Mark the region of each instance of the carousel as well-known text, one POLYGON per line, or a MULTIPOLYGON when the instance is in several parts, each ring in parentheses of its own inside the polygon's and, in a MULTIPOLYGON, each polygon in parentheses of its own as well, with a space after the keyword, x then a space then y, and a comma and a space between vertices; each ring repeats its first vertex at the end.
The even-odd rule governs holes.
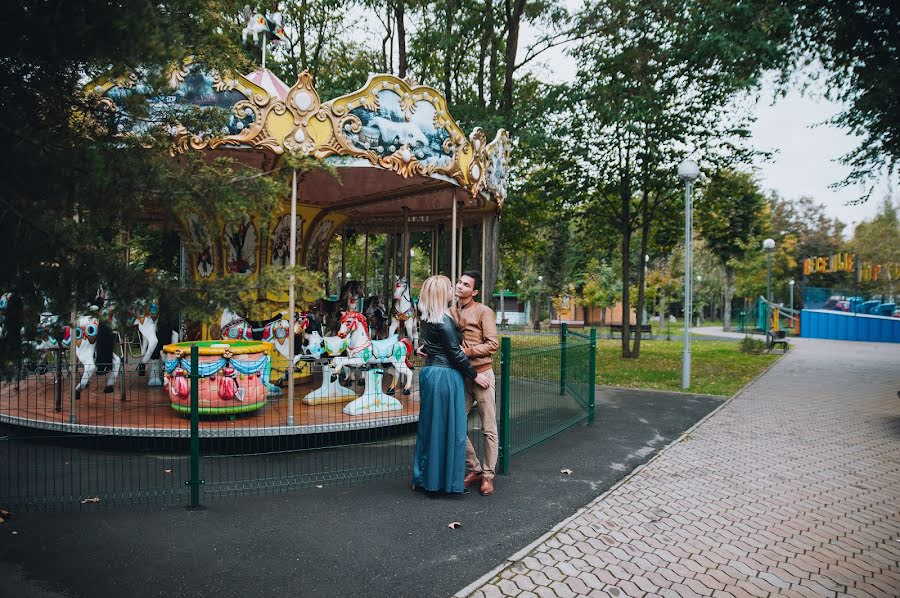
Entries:
MULTIPOLYGON (((229 120, 221 131, 192 132, 181 126, 172 128, 174 155, 202 151, 210 160, 224 155, 264 176, 281 168, 286 155, 310 156, 325 167, 293 174, 291 191, 273 212, 222 222, 200 204, 179 215, 184 277, 198 281, 235 276, 257 290, 248 313, 224 311, 199 324, 185 343, 163 344, 159 375, 149 387, 146 378, 123 375, 104 386, 79 383, 79 395, 68 391, 68 373, 60 368, 5 389, 0 397, 0 421, 45 429, 110 435, 187 436, 191 380, 199 383, 201 435, 298 435, 408 424, 418 419, 418 391, 412 361, 417 340, 415 297, 410 256, 411 238, 428 239, 429 273, 443 273, 455 280, 464 269, 480 270, 489 289, 495 280, 498 220, 506 195, 510 147, 508 135, 501 129, 490 142, 480 127, 466 135, 450 114, 446 101, 435 89, 387 74, 372 75, 362 89, 322 102, 310 73, 302 73, 288 86, 265 67, 247 75, 216 72, 190 61, 171 71, 168 95, 151 99, 151 109, 170 109, 175 105, 196 110, 227 109, 229 120), (293 289, 257 289, 263 267, 294 265, 326 274, 326 297, 294 296, 293 289), (347 278, 345 262, 350 238, 363 239, 363 276, 347 278), (370 265, 369 243, 378 240, 383 248, 377 270, 370 265), (390 327, 385 330, 373 323, 378 304, 389 313, 390 327), (199 372, 191 372, 190 345, 199 345, 199 372), (340 252, 339 277, 333 276, 336 247, 340 252)), ((85 92, 106 109, 121 134, 140 134, 144 123, 127 115, 128 96, 142 90, 139 77, 90 83, 85 92)))

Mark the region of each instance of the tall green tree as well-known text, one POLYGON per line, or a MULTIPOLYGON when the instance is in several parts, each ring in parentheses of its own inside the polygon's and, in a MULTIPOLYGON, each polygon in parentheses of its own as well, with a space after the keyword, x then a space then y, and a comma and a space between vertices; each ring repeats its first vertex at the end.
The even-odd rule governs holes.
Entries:
POLYGON ((855 228, 851 245, 857 256, 857 260, 864 260, 872 264, 877 264, 883 267, 879 275, 879 279, 870 283, 872 290, 888 296, 893 296, 898 284, 897 276, 900 271, 900 220, 897 207, 889 198, 885 198, 880 211, 871 220, 859 223, 855 228))
POLYGON ((723 330, 730 330, 731 303, 735 293, 735 276, 734 261, 745 254, 750 241, 758 237, 763 227, 762 213, 766 199, 752 175, 748 173, 725 169, 714 173, 704 185, 699 193, 695 207, 695 219, 699 235, 704 239, 707 250, 715 256, 721 269, 724 308, 723 313, 723 330))
MULTIPOLYGON (((575 155, 564 163, 573 167, 565 173, 577 196, 618 226, 624 305, 631 305, 630 289, 633 277, 637 279, 637 312, 644 310, 644 257, 653 243, 654 221, 660 216, 669 218, 680 210, 682 191, 673 173, 690 148, 700 155, 707 166, 722 165, 748 159, 748 152, 734 141, 746 136, 747 117, 729 109, 734 97, 757 84, 760 71, 779 57, 766 32, 767 27, 784 27, 788 16, 782 11, 755 11, 732 3, 649 0, 616 0, 593 3, 583 18, 583 27, 591 33, 575 52, 580 72, 571 93, 565 128, 568 145, 575 155)), ((638 357, 640 348, 640 330, 636 331, 632 346, 631 331, 626 318, 622 339, 622 357, 638 357)))

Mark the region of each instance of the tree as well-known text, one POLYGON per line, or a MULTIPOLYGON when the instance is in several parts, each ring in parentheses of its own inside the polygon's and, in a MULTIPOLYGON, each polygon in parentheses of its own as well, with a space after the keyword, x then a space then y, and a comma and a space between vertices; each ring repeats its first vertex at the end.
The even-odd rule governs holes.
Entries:
MULTIPOLYGON (((9 146, 4 165, 17 175, 0 180, 0 249, 5 257, 0 264, 0 288, 14 292, 24 303, 67 315, 79 309, 103 284, 122 305, 173 279, 172 258, 153 264, 152 237, 140 233, 150 220, 171 230, 185 209, 200 206, 212 218, 232 218, 256 210, 265 214, 287 191, 284 176, 254 177, 228 158, 210 159, 195 153, 173 158, 168 130, 178 121, 192 130, 218 130, 229 116, 215 109, 202 113, 150 110, 149 99, 167 92, 168 73, 188 57, 212 69, 250 70, 241 48, 236 4, 209 1, 147 2, 127 0, 115 3, 16 3, 7 8, 7 16, 22 29, 17 43, 0 62, 0 96, 4 101, 0 125, 9 146), (141 74, 141 85, 127 98, 127 116, 144 122, 148 132, 140 137, 122 137, 108 116, 84 90, 86 81, 125 77, 133 73, 141 74), (163 269, 157 275, 146 272, 147 267, 163 269)), ((224 281, 220 288, 198 288, 174 294, 176 299, 192 299, 194 313, 209 313, 211 303, 234 294, 235 281, 224 281)), ((309 166, 288 158, 285 168, 309 166)), ((14 344, 7 347, 14 355, 20 348, 14 344)))
MULTIPOLYGON (((747 117, 728 109, 734 97, 757 84, 760 71, 778 57, 765 31, 774 24, 781 26, 787 15, 777 12, 778 21, 770 20, 770 11, 752 12, 727 2, 706 3, 618 0, 594 3, 582 22, 585 31, 591 31, 575 53, 579 66, 578 80, 571 90, 564 128, 570 155, 562 161, 575 196, 590 206, 590 210, 617 224, 619 236, 624 305, 631 305, 632 270, 637 267, 638 311, 644 310, 644 258, 654 241, 656 217, 679 210, 682 192, 673 174, 689 147, 701 154, 707 167, 748 159, 750 152, 734 141, 746 136, 747 117), (640 250, 631 250, 636 236, 640 250)), ((638 357, 641 331, 636 331, 632 347, 629 324, 624 321, 622 341, 622 357, 638 357)))
POLYGON ((701 189, 695 208, 695 218, 699 235, 705 240, 707 250, 716 257, 721 268, 723 288, 723 330, 730 330, 731 304, 735 289, 735 271, 733 262, 744 254, 750 241, 758 236, 762 229, 762 213, 765 197, 751 174, 725 169, 714 173, 701 189))
POLYGON ((893 296, 896 288, 898 271, 900 271, 900 221, 897 207, 886 197, 883 202, 881 211, 870 221, 859 223, 854 231, 854 235, 851 245, 857 256, 857 260, 880 265, 882 269, 879 274, 879 280, 872 283, 873 288, 888 296, 893 296))
POLYGON ((791 40, 787 47, 791 64, 805 66, 817 61, 824 67, 829 96, 848 107, 831 121, 861 139, 859 145, 841 160, 853 169, 842 185, 870 180, 885 174, 890 178, 897 173, 900 162, 900 113, 897 109, 896 97, 900 82, 900 46, 896 42, 896 34, 900 27, 900 5, 893 0, 794 0, 786 4, 796 16, 791 40))
POLYGON ((582 292, 582 299, 585 306, 601 308, 601 325, 605 324, 606 309, 614 306, 621 301, 622 293, 622 284, 613 267, 606 263, 595 258, 591 260, 588 266, 586 278, 582 292))

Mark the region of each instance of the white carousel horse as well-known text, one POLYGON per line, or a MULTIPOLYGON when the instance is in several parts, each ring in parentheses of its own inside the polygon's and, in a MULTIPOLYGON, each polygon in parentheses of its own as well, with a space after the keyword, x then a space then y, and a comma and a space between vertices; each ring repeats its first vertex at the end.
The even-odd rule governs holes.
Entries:
POLYGON ((128 311, 128 324, 136 326, 139 332, 141 351, 141 358, 138 365, 138 375, 143 375, 147 364, 150 363, 150 375, 148 381, 148 387, 157 387, 163 385, 159 360, 150 360, 159 341, 158 332, 159 304, 153 300, 134 304, 128 311))
POLYGON ((414 348, 418 345, 418 333, 416 323, 417 318, 416 309, 410 298, 409 286, 406 278, 400 277, 395 277, 393 296, 393 306, 391 312, 391 322, 387 337, 390 338, 397 332, 402 324, 408 339, 410 339, 414 348))
POLYGON ((259 43, 259 36, 261 33, 269 35, 269 43, 279 43, 285 38, 285 32, 282 23, 282 14, 279 12, 275 12, 268 16, 250 9, 249 5, 245 5, 241 15, 247 20, 245 27, 242 30, 242 41, 246 44, 248 37, 253 36, 255 43, 259 43))
POLYGON ((344 312, 341 319, 341 328, 337 336, 348 339, 347 357, 340 356, 333 359, 333 367, 337 369, 347 366, 356 367, 374 364, 388 364, 395 370, 388 394, 383 393, 381 389, 382 368, 371 368, 367 371, 365 391, 362 396, 345 407, 342 411, 349 415, 357 415, 402 409, 402 404, 389 395, 396 391, 399 374, 405 378, 403 394, 409 396, 412 383, 412 371, 408 359, 414 350, 409 339, 398 339, 395 334, 386 339, 372 341, 369 336, 368 326, 364 315, 354 312, 344 312))
MULTIPOLYGON (((331 362, 323 360, 321 364, 322 370, 322 383, 320 387, 304 396, 303 402, 311 405, 338 402, 342 402, 348 399, 355 399, 357 395, 354 391, 341 385, 337 377, 332 374, 333 366, 331 362)), ((348 342, 347 337, 331 336, 324 337, 317 331, 307 332, 304 339, 303 354, 319 361, 324 356, 335 357, 347 352, 348 342)))
MULTIPOLYGON (((74 335, 76 356, 84 369, 82 377, 75 389, 76 399, 80 399, 81 392, 88 386, 93 375, 98 370, 97 357, 97 342, 100 329, 100 319, 92 314, 79 317, 76 321, 76 327, 74 335)), ((110 375, 104 388, 104 393, 112 393, 121 367, 121 358, 113 352, 110 375)), ((63 346, 70 346, 72 339, 71 328, 67 326, 63 346)))

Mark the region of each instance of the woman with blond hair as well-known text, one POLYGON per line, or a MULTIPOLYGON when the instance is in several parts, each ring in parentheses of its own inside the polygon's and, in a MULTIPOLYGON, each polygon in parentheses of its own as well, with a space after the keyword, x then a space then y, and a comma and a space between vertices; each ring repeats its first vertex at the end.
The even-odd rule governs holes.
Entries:
POLYGON ((427 358, 419 379, 420 403, 418 429, 413 467, 413 488, 459 494, 465 493, 463 482, 466 466, 465 459, 467 432, 467 422, 464 400, 465 393, 463 376, 467 376, 483 387, 490 385, 485 375, 476 372, 461 348, 461 334, 448 309, 452 297, 453 285, 447 276, 437 275, 429 278, 423 283, 419 299, 421 337, 427 358))

